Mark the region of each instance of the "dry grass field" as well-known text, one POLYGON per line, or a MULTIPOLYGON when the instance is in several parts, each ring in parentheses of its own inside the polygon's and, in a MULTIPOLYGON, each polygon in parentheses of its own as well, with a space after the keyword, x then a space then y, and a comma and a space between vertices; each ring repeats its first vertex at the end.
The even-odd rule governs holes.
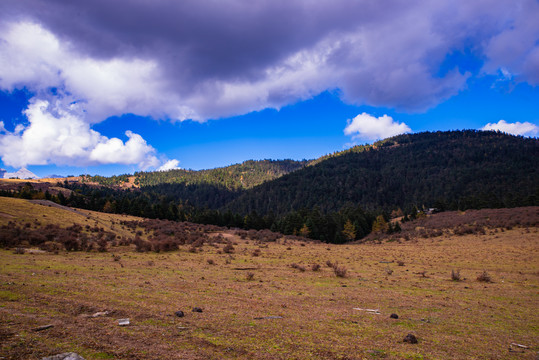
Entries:
MULTIPOLYGON (((511 359, 536 359, 539 349, 539 233, 537 227, 513 227, 502 231, 487 230, 484 234, 452 235, 377 243, 334 245, 285 240, 262 242, 240 238, 229 230, 221 234, 233 244, 233 253, 223 252, 224 243, 205 244, 193 252, 188 244, 173 252, 139 253, 134 251, 134 245, 110 247, 108 252, 52 252, 28 251, 16 255, 13 249, 0 249, 0 359, 38 359, 60 353, 73 351, 87 359, 511 359), (346 269, 346 277, 338 277, 328 262, 346 269), (416 345, 402 341, 409 332, 418 338, 416 345), (492 282, 478 281, 476 277, 486 271, 492 282), (129 326, 118 326, 118 319, 130 318, 129 326), (460 273, 461 281, 451 280, 452 271, 460 273), (176 311, 184 311, 184 317, 175 316, 176 311), (203 312, 192 312, 193 307, 200 307, 203 312), (44 324, 54 326, 38 331, 44 324), (389 318, 395 312, 399 319, 389 318)), ((0 198, 0 226, 12 221, 65 224, 96 224, 123 237, 129 231, 117 225, 120 220, 137 218, 81 211, 75 212, 14 199, 0 198)))

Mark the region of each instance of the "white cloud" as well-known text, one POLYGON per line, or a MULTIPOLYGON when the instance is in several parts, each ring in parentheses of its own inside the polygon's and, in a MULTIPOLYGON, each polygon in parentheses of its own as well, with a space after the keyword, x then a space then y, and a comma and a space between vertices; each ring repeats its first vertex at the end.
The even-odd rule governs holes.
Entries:
POLYGON ((180 169, 179 165, 179 161, 175 159, 171 159, 166 162, 157 169, 159 171, 166 171, 171 170, 180 169))
POLYGON ((145 116, 162 117, 170 116, 179 119, 184 118, 183 109, 176 105, 175 99, 168 97, 157 62, 151 60, 114 58, 105 60, 91 58, 78 53, 69 43, 61 42, 53 34, 36 23, 13 23, 0 37, 0 89, 11 91, 15 88, 27 87, 36 93, 36 97, 49 100, 54 97, 56 101, 61 99, 66 105, 76 101, 85 110, 85 119, 93 123, 102 121, 108 117, 128 113, 134 113, 145 116), (55 87, 57 95, 53 95, 49 90, 55 87))
POLYGON ((16 132, 10 133, 0 136, 0 152, 4 164, 15 167, 23 167, 30 164, 40 165, 53 163, 63 165, 83 166, 93 164, 119 163, 124 164, 136 164, 143 169, 159 166, 160 162, 155 156, 155 149, 149 145, 140 135, 127 131, 128 141, 124 142, 117 138, 108 138, 91 129, 88 123, 83 120, 78 111, 76 103, 70 109, 66 109, 62 106, 54 106, 43 100, 32 102, 25 112, 30 124, 16 132))
POLYGON ((5 129, 5 125, 3 121, 0 121, 0 133, 4 133, 8 130, 5 129))
POLYGON ((539 134, 539 127, 536 125, 529 122, 520 123, 522 122, 509 123, 504 120, 501 120, 497 123, 489 123, 480 130, 491 130, 504 132, 510 134, 516 135, 531 136, 535 136, 539 134))
POLYGON ((393 120, 393 118, 387 115, 383 115, 382 117, 375 117, 364 112, 364 113, 358 115, 354 118, 348 121, 344 131, 345 135, 352 135, 353 139, 376 140, 385 138, 405 133, 411 132, 411 129, 404 123, 399 123, 393 120))

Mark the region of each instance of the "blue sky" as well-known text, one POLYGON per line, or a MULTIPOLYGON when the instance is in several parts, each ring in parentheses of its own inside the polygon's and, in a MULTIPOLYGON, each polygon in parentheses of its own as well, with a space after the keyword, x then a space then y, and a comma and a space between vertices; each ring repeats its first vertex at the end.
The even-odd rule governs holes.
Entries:
POLYGON ((534 20, 539 16, 539 4, 533 0, 508 2, 488 1, 456 5, 451 1, 413 2, 389 1, 382 6, 362 1, 322 1, 310 6, 298 1, 251 4, 230 0, 220 3, 164 1, 157 6, 124 0, 113 3, 102 1, 76 5, 51 2, 5 0, 0 6, 0 11, 9 15, 0 20, 0 133, 0 167, 13 171, 24 166, 39 176, 91 174, 109 175, 178 167, 200 169, 224 166, 250 159, 308 159, 404 132, 464 129, 494 129, 526 136, 539 135, 539 27, 534 20), (113 21, 115 12, 124 14, 123 21, 113 21), (454 12, 451 19, 444 15, 450 9, 454 12))

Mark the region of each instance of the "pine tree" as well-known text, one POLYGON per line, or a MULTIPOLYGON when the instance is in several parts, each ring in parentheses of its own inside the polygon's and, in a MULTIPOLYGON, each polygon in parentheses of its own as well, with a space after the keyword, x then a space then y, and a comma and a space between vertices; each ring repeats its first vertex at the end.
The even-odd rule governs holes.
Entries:
POLYGON ((356 232, 355 227, 349 219, 348 219, 344 225, 344 228, 342 232, 343 236, 345 237, 347 241, 351 241, 355 239, 356 237, 356 232))

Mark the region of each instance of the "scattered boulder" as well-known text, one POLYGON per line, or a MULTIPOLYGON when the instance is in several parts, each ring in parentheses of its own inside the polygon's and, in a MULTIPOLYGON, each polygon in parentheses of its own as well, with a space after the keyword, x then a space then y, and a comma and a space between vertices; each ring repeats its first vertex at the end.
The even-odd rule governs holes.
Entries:
POLYGON ((194 312, 202 313, 203 312, 202 308, 198 307, 195 307, 191 310, 194 312))
POLYGON ((408 334, 407 334, 403 341, 409 343, 414 344, 418 343, 416 336, 410 333, 408 334))
POLYGON ((399 317, 396 313, 392 313, 390 316, 390 318, 394 319, 398 319, 399 317))
POLYGON ((86 360, 78 354, 71 352, 67 353, 64 353, 48 357, 45 357, 41 359, 43 360, 86 360))
POLYGON ((176 311, 175 314, 177 317, 184 317, 185 315, 183 311, 176 311))

